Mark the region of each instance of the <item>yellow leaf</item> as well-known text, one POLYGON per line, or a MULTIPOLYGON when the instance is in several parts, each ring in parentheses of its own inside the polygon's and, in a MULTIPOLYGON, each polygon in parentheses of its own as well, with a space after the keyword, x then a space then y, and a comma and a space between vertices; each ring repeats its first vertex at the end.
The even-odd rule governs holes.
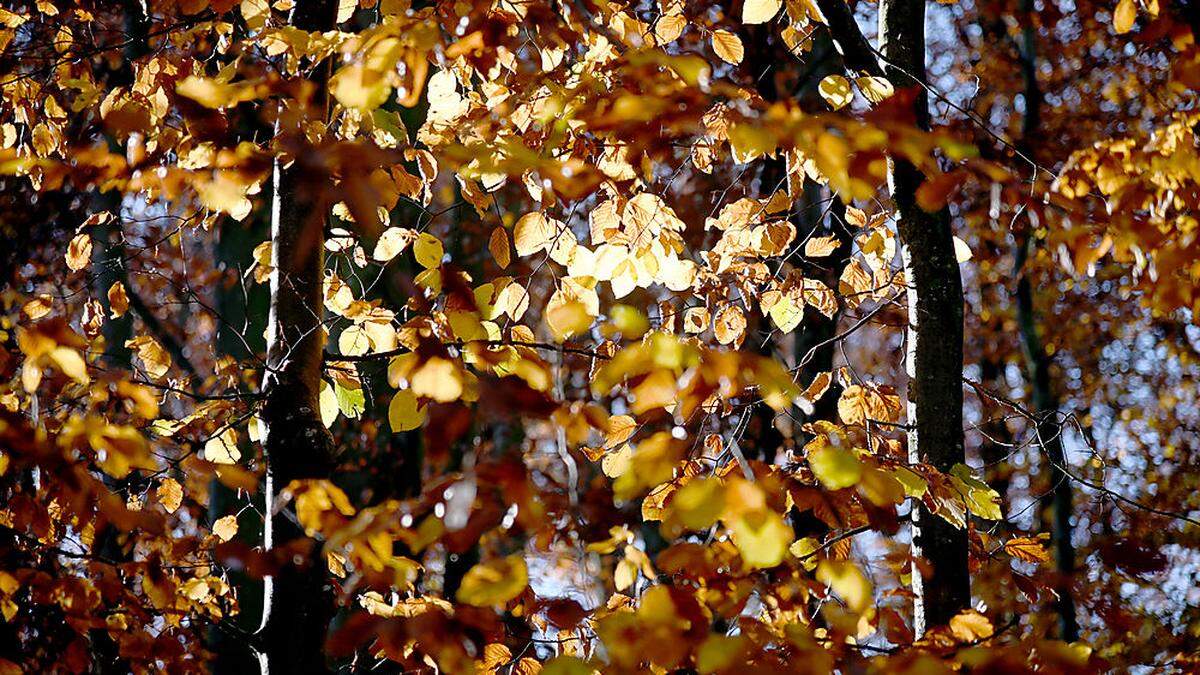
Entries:
POLYGON ((183 493, 182 486, 175 480, 171 478, 165 478, 156 489, 155 493, 159 502, 169 514, 176 511, 182 504, 183 493))
POLYGON ((212 526, 212 533, 216 536, 223 542, 228 542, 238 533, 238 524, 235 516, 231 515, 227 515, 214 522, 212 526))
POLYGON ((993 625, 988 618, 976 610, 968 609, 951 618, 949 624, 952 634, 959 640, 963 642, 973 642, 991 637, 994 633, 993 625))
POLYGON ((964 498, 968 511, 976 516, 990 520, 999 520, 1003 518, 1001 507, 1001 499, 998 493, 985 483, 974 477, 970 468, 962 463, 953 466, 951 470, 951 480, 958 492, 964 498))
POLYGON ((238 447, 238 437, 236 431, 233 427, 228 427, 219 434, 209 439, 206 443, 204 449, 204 459, 215 464, 234 464, 241 458, 241 452, 238 447))
POLYGON ((122 282, 117 281, 108 289, 107 296, 110 304, 111 318, 119 318, 127 312, 129 307, 129 301, 125 287, 122 282))
POLYGON ((824 236, 811 238, 805 244, 804 251, 804 255, 808 257, 822 257, 830 255, 841 245, 836 236, 824 236))
POLYGON ((739 37, 731 32, 724 30, 715 30, 712 36, 712 43, 714 51, 718 57, 730 64, 736 65, 740 63, 744 56, 744 47, 739 37))
POLYGON ((444 253, 444 248, 442 242, 432 235, 428 233, 421 233, 417 238, 414 244, 414 255, 417 262, 423 267, 427 269, 432 269, 440 266, 444 253))
POLYGON ((725 500, 724 487, 719 478, 700 478, 689 482, 672 495, 669 506, 672 516, 690 530, 703 530, 712 526, 725 509, 725 500))
POLYGON ((514 242, 517 254, 521 256, 526 256, 539 252, 549 245, 554 234, 553 229, 546 217, 541 212, 530 212, 519 219, 514 228, 514 242))
POLYGON ((1137 7, 1134 0, 1120 0, 1113 14, 1113 23, 1114 29, 1117 34, 1123 34, 1128 32, 1133 29, 1137 16, 1137 7))
POLYGON ((853 99, 853 91, 848 80, 843 76, 834 74, 827 76, 820 81, 818 89, 821 96, 834 110, 838 110, 849 104, 853 99))
POLYGON ((1044 545, 1044 541, 1049 538, 1048 533, 1042 533, 1035 537, 1013 537, 1004 544, 1005 551, 1015 558, 1027 562, 1042 564, 1050 562, 1050 556, 1044 545))
POLYGON ((414 395, 429 398, 439 402, 448 402, 456 400, 462 396, 463 390, 463 381, 462 374, 454 362, 441 357, 433 357, 423 363, 411 376, 411 390, 414 395))
POLYGON ((907 497, 919 499, 923 497, 928 489, 928 484, 924 479, 912 471, 904 467, 898 467, 891 472, 893 476, 901 484, 907 497))
POLYGON ((671 13, 660 16, 655 24, 654 33, 656 44, 660 46, 673 41, 679 37, 682 33, 687 24, 686 17, 681 13, 671 13))
POLYGON ((388 227, 380 236, 376 243, 372 256, 378 262, 388 262, 394 258, 402 252, 414 238, 414 233, 409 229, 394 227, 388 227))
POLYGON ((471 568, 463 578, 457 596, 458 601, 471 605, 481 607, 502 605, 515 598, 523 592, 528 583, 528 569, 521 554, 514 554, 509 556, 480 563, 471 568))
POLYGON ((85 361, 78 351, 70 347, 64 346, 57 346, 51 350, 50 357, 57 367, 67 376, 82 384, 87 384, 90 380, 85 361))
POLYGON ((68 267, 73 271, 77 271, 83 269, 89 265, 91 261, 92 251, 92 241, 90 236, 86 233, 79 233, 69 243, 67 252, 65 257, 68 267))
POLYGON ((613 323, 625 339, 635 339, 641 337, 649 328, 649 321, 641 311, 631 305, 618 304, 613 307, 610 314, 613 323))
POLYGON ((838 402, 838 408, 839 416, 844 423, 852 425, 863 424, 869 417, 869 403, 867 399, 868 393, 866 389, 858 385, 851 385, 842 392, 838 402))
POLYGON ((348 356, 357 356, 365 354, 370 351, 372 346, 371 341, 366 329, 365 324, 354 324, 345 328, 339 336, 338 341, 338 347, 341 354, 348 356))
POLYGON ((696 657, 696 671, 704 675, 712 673, 731 673, 738 672, 738 666, 747 662, 746 656, 747 638, 742 635, 729 636, 718 634, 710 634, 699 647, 696 657))
POLYGON ((629 445, 625 443, 614 451, 607 454, 601 459, 601 468, 605 475, 611 478, 617 478, 624 474, 632 465, 633 448, 629 445))
POLYGON ((22 307, 22 311, 30 319, 35 321, 42 318, 50 313, 53 307, 53 298, 47 294, 41 294, 26 302, 22 307))
POLYGON ((770 509, 762 508, 740 513, 726 523, 730 530, 732 540, 746 564, 754 568, 769 568, 779 565, 783 560, 794 537, 794 532, 781 515, 770 509))
POLYGON ((507 268, 511 261, 511 257, 509 237, 507 231, 503 227, 497 226, 493 230, 490 236, 489 243, 489 250, 497 264, 502 269, 507 268))
POLYGON ((192 75, 180 81, 176 88, 176 93, 195 101, 208 108, 217 109, 232 107, 246 101, 251 100, 257 96, 257 89, 252 83, 246 82, 230 83, 211 78, 192 75))
POLYGON ((377 108, 387 101, 392 89, 383 74, 356 63, 342 67, 332 78, 330 84, 332 94, 342 106, 365 112, 369 112, 377 108))
POLYGON ((740 309, 733 304, 727 306, 718 313, 714 321, 714 333, 718 342, 724 345, 729 345, 739 340, 743 335, 747 326, 746 318, 740 309))
POLYGON ((873 76, 864 76, 856 79, 856 83, 866 98, 873 103, 878 103, 888 98, 894 94, 894 88, 890 81, 885 78, 873 76))
POLYGON ((855 454, 848 450, 831 446, 821 446, 809 451, 807 458, 810 467, 817 478, 825 487, 831 490, 841 489, 852 486, 859 482, 863 471, 862 464, 855 454))
POLYGON ((426 412, 424 406, 420 406, 416 397, 411 390, 398 390, 390 402, 388 412, 388 418, 393 432, 408 431, 420 427, 426 419, 426 412))
POLYGON ((147 335, 141 335, 126 341, 125 346, 134 350, 148 374, 155 379, 163 377, 170 369, 170 358, 167 352, 154 338, 147 335))
POLYGON ((326 428, 330 428, 337 418, 340 412, 336 394, 332 386, 326 381, 322 379, 320 390, 318 403, 322 422, 326 428))
POLYGON ((782 4, 782 0, 747 0, 743 6, 742 18, 743 24, 758 24, 765 23, 773 19, 778 12, 782 4))
POLYGON ((571 336, 585 333, 590 327, 594 317, 589 313, 588 308, 583 302, 573 299, 561 299, 556 302, 562 292, 558 290, 547 305, 546 320, 556 340, 560 342, 571 336))
POLYGON ((818 565, 816 576, 820 582, 829 586, 846 604, 851 610, 860 613, 868 607, 872 600, 872 585, 862 572, 854 563, 847 561, 823 560, 818 565))

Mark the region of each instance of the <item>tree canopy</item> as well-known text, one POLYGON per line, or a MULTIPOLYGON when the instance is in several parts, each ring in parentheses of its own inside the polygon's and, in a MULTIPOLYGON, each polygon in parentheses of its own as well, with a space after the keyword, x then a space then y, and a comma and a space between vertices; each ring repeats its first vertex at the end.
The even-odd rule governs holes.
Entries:
POLYGON ((1118 672, 1188 672, 1200 666, 1200 84, 1200 9, 1194 0, 718 0, 9 0, 0 18, 0 672, 531 673, 1118 672))

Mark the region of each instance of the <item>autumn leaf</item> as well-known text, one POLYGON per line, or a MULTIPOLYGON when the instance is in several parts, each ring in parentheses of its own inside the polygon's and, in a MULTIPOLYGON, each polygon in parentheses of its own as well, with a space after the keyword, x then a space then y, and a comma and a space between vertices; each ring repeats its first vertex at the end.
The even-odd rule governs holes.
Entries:
POLYGON ((818 88, 819 93, 832 109, 838 110, 849 104, 853 99, 853 91, 848 80, 840 75, 828 75, 820 81, 818 88))
POLYGON ((974 642, 991 637, 994 633, 993 625, 988 618, 976 610, 968 609, 956 615, 950 619, 949 625, 953 636, 962 642, 974 642))
POLYGON ((236 464, 241 457, 241 452, 238 446, 238 436, 236 430, 232 427, 227 427, 218 434, 212 437, 204 445, 204 459, 215 464, 236 464))
POLYGON ((498 558, 480 563, 471 568, 463 577, 457 596, 459 602, 480 607, 500 606, 517 597, 528 585, 528 573, 524 558, 519 553, 502 558, 498 558))
POLYGON ((828 586, 841 598, 848 608, 858 613, 864 612, 870 605, 873 599, 873 590, 870 582, 855 563, 847 561, 821 560, 817 567, 816 576, 819 581, 828 586))
POLYGON ((216 520, 213 524, 211 529, 213 534, 219 538, 222 542, 227 542, 233 539, 237 535, 238 529, 238 523, 235 515, 227 515, 216 520))
POLYGON ((111 318, 118 318, 124 315, 129 309, 129 301, 124 284, 117 280, 108 290, 107 295, 110 304, 111 318))
POLYGON ((1035 537, 1013 537, 1004 543, 1004 550, 1016 559, 1026 562, 1045 564, 1050 562, 1050 556, 1044 545, 1049 538, 1049 533, 1041 533, 1035 537))
POLYGON ((388 420, 393 432, 407 431, 418 428, 424 423, 426 416, 424 406, 419 405, 416 397, 411 390, 404 389, 396 392, 391 401, 388 408, 388 420))
POLYGON ((1113 25, 1114 29, 1117 34, 1125 34, 1132 30, 1137 18, 1137 6, 1134 0, 1120 0, 1113 14, 1113 25))
POLYGON ((736 35, 725 30, 719 29, 712 33, 712 44, 715 54, 724 61, 733 65, 740 64, 744 56, 744 48, 740 38, 736 35))
POLYGON ((508 233, 503 227, 498 227, 493 228, 489 241, 489 250, 498 266, 502 269, 506 269, 509 265, 511 261, 510 244, 508 233))
POLYGON ((140 335, 125 342, 126 347, 134 350, 143 367, 150 376, 156 379, 161 378, 169 371, 171 363, 169 355, 159 342, 149 335, 140 335))
POLYGON ((746 0, 743 6, 742 13, 742 21, 746 24, 758 24, 765 23, 773 19, 778 12, 782 4, 782 0, 746 0))
POLYGON ((73 271, 78 271, 83 269, 91 264, 92 248, 92 238, 86 233, 76 234, 69 243, 66 255, 66 262, 69 268, 73 271))
POLYGON ((863 473, 863 466, 861 462, 852 451, 830 446, 821 446, 810 451, 807 456, 809 465, 814 474, 825 487, 832 490, 840 489, 852 486, 858 483, 863 473))
POLYGON ((182 486, 175 480, 171 478, 166 478, 160 483, 155 492, 157 498, 160 503, 168 513, 173 513, 182 505, 183 493, 182 486))

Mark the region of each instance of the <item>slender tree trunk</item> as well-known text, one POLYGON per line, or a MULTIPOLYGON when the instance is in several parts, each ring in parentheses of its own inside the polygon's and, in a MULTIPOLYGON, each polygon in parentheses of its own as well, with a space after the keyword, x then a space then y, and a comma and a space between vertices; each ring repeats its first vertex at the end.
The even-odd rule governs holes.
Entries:
MULTIPOLYGON (((899 158, 890 162, 889 185, 898 212, 909 303, 906 368, 908 372, 909 461, 926 462, 944 472, 965 460, 962 429, 963 289, 954 249, 948 209, 928 213, 917 204, 916 193, 925 178, 915 165, 899 158)), ((920 637, 928 626, 944 624, 970 604, 967 533, 917 505, 913 512, 913 554, 934 566, 929 578, 914 570, 914 632, 920 637)), ((921 85, 925 80, 925 0, 882 0, 880 11, 880 40, 886 61, 885 74, 896 89, 918 87, 914 110, 918 126, 928 130, 930 118, 927 97, 921 85)))
MULTIPOLYGON (((1052 513, 1051 540, 1054 548, 1056 568, 1059 578, 1055 586, 1059 637, 1069 642, 1077 641, 1079 630, 1070 582, 1075 568, 1075 552, 1072 540, 1073 488, 1065 470, 1065 456, 1062 441, 1062 428, 1057 419, 1059 402, 1052 385, 1049 372, 1050 358, 1043 347, 1038 334, 1032 287, 1024 266, 1034 242, 1027 228, 1015 234, 1014 266, 1019 277, 1015 297, 1019 333, 1026 366, 1026 379, 1030 388, 1030 397, 1037 420, 1035 425, 1038 443, 1044 452, 1051 486, 1049 495, 1042 502, 1052 513)), ((1033 143, 1040 129, 1042 94, 1037 78, 1037 56, 1036 27, 1033 21, 1035 6, 1033 0, 1021 0, 1022 39, 1020 59, 1024 83, 1023 95, 1025 108, 1022 124, 1021 150, 1028 156, 1034 156, 1033 143)))
MULTIPOLYGON (((272 212, 272 252, 271 299, 268 329, 268 371, 264 379, 264 455, 266 466, 264 547, 288 561, 264 581, 263 620, 259 631, 261 672, 279 674, 328 672, 323 649, 329 622, 333 614, 332 592, 318 546, 304 536, 288 506, 277 503, 279 491, 295 479, 330 478, 333 466, 333 443, 320 418, 318 401, 325 337, 322 324, 323 243, 327 212, 320 188, 306 172, 303 157, 295 157, 291 164, 276 160, 272 212), (302 562, 292 562, 300 554, 302 562)), ((337 4, 334 0, 299 0, 292 13, 292 25, 306 31, 322 31, 334 28, 337 4)), ((328 63, 316 66, 310 78, 317 86, 313 105, 318 111, 327 109, 328 63)))

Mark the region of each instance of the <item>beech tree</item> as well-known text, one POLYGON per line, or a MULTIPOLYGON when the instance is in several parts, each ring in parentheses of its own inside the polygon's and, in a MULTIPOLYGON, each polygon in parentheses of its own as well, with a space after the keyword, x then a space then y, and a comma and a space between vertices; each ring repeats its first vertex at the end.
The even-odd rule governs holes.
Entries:
POLYGON ((1200 619, 1195 589, 1200 390, 1197 95, 1200 67, 1195 14, 1187 3, 846 0, 416 2, 404 0, 163 0, 119 3, 17 0, 0 9, 0 270, 0 672, 398 672, 503 673, 1080 672, 1195 668, 1200 619))

